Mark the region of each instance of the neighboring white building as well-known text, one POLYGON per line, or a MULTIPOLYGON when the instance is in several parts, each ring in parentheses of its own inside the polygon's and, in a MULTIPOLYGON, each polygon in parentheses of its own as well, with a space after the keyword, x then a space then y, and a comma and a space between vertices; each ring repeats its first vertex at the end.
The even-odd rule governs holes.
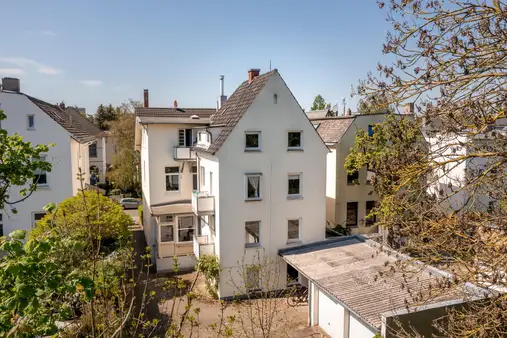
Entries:
POLYGON ((430 266, 423 268, 421 264, 407 265, 404 271, 398 270, 390 273, 387 263, 393 265, 398 260, 410 260, 409 257, 388 249, 380 244, 357 235, 340 237, 309 245, 305 245, 280 251, 281 258, 309 279, 309 298, 308 303, 309 325, 318 325, 332 338, 371 338, 378 334, 385 338, 403 337, 402 327, 408 333, 412 333, 414 328, 422 337, 437 337, 439 332, 433 327, 434 321, 446 315, 448 309, 461 306, 466 302, 487 296, 488 291, 469 283, 436 292, 434 286, 448 278, 452 281, 452 275, 430 266), (417 300, 418 295, 422 295, 422 300, 417 300))
MULTIPOLYGON (((55 143, 44 156, 45 160, 52 164, 51 172, 39 172, 37 190, 26 200, 12 206, 17 210, 17 214, 13 214, 10 207, 0 211, 1 218, 0 227, 5 235, 16 229, 24 229, 28 230, 45 214, 43 207, 52 202, 57 203, 76 194, 81 187, 81 183, 78 178, 79 168, 82 170, 84 182, 89 182, 89 172, 88 145, 96 140, 96 135, 90 134, 88 130, 83 127, 85 118, 81 116, 75 116, 55 105, 50 104, 27 95, 20 92, 19 79, 4 78, 2 82, 2 89, 0 93, 0 105, 7 117, 1 124, 1 128, 6 130, 10 134, 18 133, 26 141, 30 141, 33 145, 55 143)), ((19 200, 22 187, 10 187, 10 200, 19 200)))
POLYGON ((278 250, 295 245, 315 242, 325 239, 325 201, 326 155, 329 151, 315 130, 277 70, 260 75, 258 70, 250 70, 248 79, 241 84, 215 115, 211 116, 211 125, 198 133, 197 158, 199 192, 194 193, 192 206, 201 221, 197 246, 207 248, 211 243, 219 259, 222 270, 218 289, 220 298, 228 298, 238 293, 236 286, 245 281, 238 275, 242 274, 256 287, 265 287, 259 279, 257 266, 247 266, 254 263, 254 256, 266 254, 269 262, 277 265, 278 277, 277 288, 285 288, 287 283, 287 265, 278 257, 278 250), (247 264, 246 271, 242 271, 247 264))
POLYGON ((197 158, 195 152, 192 148, 196 141, 197 134, 196 127, 203 127, 210 123, 210 115, 216 112, 216 109, 172 108, 161 108, 149 107, 148 93, 145 89, 144 107, 137 107, 135 111, 136 115, 135 146, 140 153, 141 184, 143 195, 143 222, 146 241, 152 249, 152 257, 158 271, 172 270, 174 264, 173 257, 178 257, 180 266, 184 268, 193 267, 195 263, 193 235, 196 235, 198 218, 193 212, 191 201, 193 191, 198 190, 197 183, 197 158))
MULTIPOLYGON (((193 267, 196 256, 215 253, 219 258, 222 270, 218 291, 221 298, 231 297, 239 293, 230 283, 240 283, 238 261, 252 262, 253 256, 260 252, 268 254, 267 258, 280 269, 276 287, 285 288, 287 281, 287 266, 278 256, 278 249, 319 241, 325 238, 325 183, 326 171, 325 158, 328 150, 276 69, 260 76, 258 70, 250 70, 248 80, 244 81, 227 101, 222 91, 219 100, 218 109, 136 108, 136 147, 141 153, 142 186, 144 199, 144 225, 147 242, 153 249, 158 271, 172 269, 173 256, 177 256, 181 268, 193 267)), ((243 272, 251 280, 260 281, 253 268, 243 272)), ((145 91, 145 107, 149 100, 145 91)))

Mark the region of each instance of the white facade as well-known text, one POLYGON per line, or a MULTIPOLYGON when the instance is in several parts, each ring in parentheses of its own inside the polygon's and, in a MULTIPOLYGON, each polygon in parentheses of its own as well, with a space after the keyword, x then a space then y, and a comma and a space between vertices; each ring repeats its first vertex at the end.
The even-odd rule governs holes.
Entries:
MULTIPOLYGON (((275 288, 285 288, 287 281, 287 266, 278 256, 278 250, 293 245, 311 243, 325 239, 325 187, 326 171, 325 158, 328 150, 307 118, 280 75, 276 72, 270 78, 231 132, 224 143, 215 155, 198 151, 199 177, 200 190, 214 195, 215 204, 214 225, 215 231, 210 233, 209 242, 214 239, 215 251, 219 258, 222 269, 219 286, 219 294, 221 298, 235 296, 239 291, 236 285, 242 284, 239 275, 245 264, 253 264, 253 258, 260 251, 269 255, 268 261, 278 265, 277 269, 279 273, 275 288), (247 185, 250 174, 260 181, 260 195, 258 199, 247 200, 247 185), (246 222, 259 222, 259 231, 257 243, 247 243, 246 222), (289 175, 298 175, 300 184, 300 196, 288 196, 288 184, 289 175), (253 132, 259 135, 259 148, 254 151, 246 151, 245 146, 246 135, 253 132), (302 136, 301 149, 288 149, 288 132, 300 132, 302 136), (299 221, 297 238, 288 239, 288 221, 299 221)), ((219 127, 211 129, 212 141, 220 131, 219 127)), ((208 231, 203 228, 203 235, 208 231)))
MULTIPOLYGON (((28 230, 32 228, 36 219, 44 213, 43 207, 52 202, 57 203, 74 195, 80 186, 77 178, 78 168, 82 168, 85 182, 89 181, 88 172, 89 165, 88 158, 88 145, 76 141, 69 132, 31 101, 23 94, 8 92, 0 92, 0 100, 1 108, 7 116, 6 120, 1 122, 1 128, 6 130, 10 134, 18 133, 26 141, 30 141, 33 145, 40 144, 56 144, 45 154, 45 159, 52 164, 52 170, 46 174, 47 184, 41 184, 33 194, 26 200, 12 206, 17 210, 17 214, 13 214, 9 205, 2 211, 3 232, 6 236, 15 229, 24 229, 28 230), (33 128, 28 128, 28 116, 32 116, 33 128)), ((22 198, 19 193, 22 187, 10 187, 10 200, 18 200, 22 198)))

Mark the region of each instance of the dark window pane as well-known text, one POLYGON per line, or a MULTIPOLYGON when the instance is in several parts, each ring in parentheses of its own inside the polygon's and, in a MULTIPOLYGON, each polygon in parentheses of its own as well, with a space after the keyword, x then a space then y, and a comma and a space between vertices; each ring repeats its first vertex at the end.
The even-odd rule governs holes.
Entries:
POLYGON ((89 147, 89 157, 91 157, 96 158, 97 156, 97 145, 95 142, 94 144, 90 144, 89 147))
POLYGON ((193 174, 193 190, 196 191, 198 190, 198 183, 197 174, 193 174))
POLYGON ((300 179, 299 175, 291 175, 289 176, 288 185, 288 194, 291 195, 296 195, 300 194, 300 179))
POLYGON ((172 242, 173 240, 173 226, 161 226, 160 229, 161 236, 160 241, 161 242, 172 242))
POLYGON ((46 173, 41 173, 43 174, 36 174, 34 178, 33 183, 40 184, 47 184, 47 177, 46 173))
POLYGON ((301 147, 301 132, 289 132, 288 135, 288 147, 301 147))
POLYGON ((247 198, 260 198, 260 176, 248 176, 247 179, 248 184, 247 185, 247 198))
POLYGON ((45 215, 45 213, 35 213, 34 216, 34 220, 37 221, 42 219, 45 215))
POLYGON ((166 175, 168 173, 179 173, 179 167, 165 167, 165 171, 166 175))
POLYGON ((367 201, 366 204, 366 216, 365 214, 366 219, 365 221, 367 225, 373 225, 375 222, 376 224, 376 215, 374 215, 371 217, 367 217, 372 211, 375 207, 376 205, 376 201, 367 201))
POLYGON ((289 240, 294 239, 299 239, 299 220, 289 220, 288 223, 288 238, 289 240))
POLYGON ((179 190, 179 175, 166 175, 166 191, 175 191, 179 190))
POLYGON ((351 174, 347 174, 347 184, 350 185, 358 184, 359 174, 358 170, 357 172, 356 170, 355 172, 351 174))
POLYGON ((251 222, 246 222, 245 225, 245 241, 246 245, 259 243, 260 239, 260 222, 258 221, 253 221, 251 222))
POLYGON ((374 134, 373 125, 368 125, 368 134, 371 138, 374 134))
POLYGON ((259 134, 246 134, 246 148, 258 148, 259 146, 259 134))
POLYGON ((359 202, 350 202, 348 203, 347 204, 347 212, 346 225, 349 226, 356 226, 357 224, 358 203, 359 202))

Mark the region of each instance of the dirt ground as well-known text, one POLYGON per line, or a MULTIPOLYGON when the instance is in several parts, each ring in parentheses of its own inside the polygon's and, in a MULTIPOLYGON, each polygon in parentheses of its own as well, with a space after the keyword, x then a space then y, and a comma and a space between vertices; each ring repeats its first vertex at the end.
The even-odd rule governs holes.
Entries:
MULTIPOLYGON (((328 337, 316 327, 307 327, 308 317, 307 303, 293 308, 289 307, 285 298, 227 302, 221 302, 210 297, 206 289, 203 278, 199 278, 196 283, 194 289, 196 297, 192 303, 191 313, 200 324, 195 326, 185 325, 183 332, 185 337, 219 337, 218 333, 220 326, 224 332, 224 324, 231 329, 232 337, 291 337, 295 338, 310 337, 328 337), (271 327, 270 334, 263 333, 261 327, 271 327)), ((167 300, 159 299, 158 309, 161 315, 169 316, 171 312, 183 313, 187 304, 187 297, 176 295, 173 300, 171 295, 165 295, 167 300)), ((195 272, 178 275, 189 286, 195 278, 195 272)), ((161 276, 159 280, 162 284, 166 278, 161 276)), ((156 292, 162 296, 164 292, 156 292)))

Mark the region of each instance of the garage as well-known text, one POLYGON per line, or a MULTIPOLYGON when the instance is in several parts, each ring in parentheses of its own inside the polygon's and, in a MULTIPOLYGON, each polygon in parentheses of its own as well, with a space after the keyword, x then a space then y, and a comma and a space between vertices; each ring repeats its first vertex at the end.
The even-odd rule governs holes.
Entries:
POLYGON ((326 333, 332 337, 343 337, 344 331, 344 308, 336 303, 321 291, 319 289, 318 294, 318 324, 326 333))
POLYGON ((286 263, 296 269, 298 273, 309 281, 309 298, 308 309, 309 325, 317 325, 333 338, 371 338, 378 334, 386 338, 396 337, 393 333, 399 332, 399 327, 393 325, 395 319, 408 325, 423 322, 427 324, 423 329, 427 336, 432 336, 434 329, 431 324, 431 320, 442 317, 442 312, 435 311, 448 305, 451 300, 461 303, 471 296, 470 290, 458 288, 447 293, 443 292, 421 306, 406 310, 405 300, 411 298, 408 289, 400 287, 403 283, 410 284, 413 292, 426 292, 425 288, 435 283, 438 278, 449 276, 445 272, 432 267, 421 268, 414 265, 414 273, 407 276, 398 271, 378 277, 378 272, 385 268, 385 262, 394 262, 402 255, 393 251, 389 252, 384 248, 380 248, 380 244, 358 235, 352 235, 280 250, 279 254, 286 263))

